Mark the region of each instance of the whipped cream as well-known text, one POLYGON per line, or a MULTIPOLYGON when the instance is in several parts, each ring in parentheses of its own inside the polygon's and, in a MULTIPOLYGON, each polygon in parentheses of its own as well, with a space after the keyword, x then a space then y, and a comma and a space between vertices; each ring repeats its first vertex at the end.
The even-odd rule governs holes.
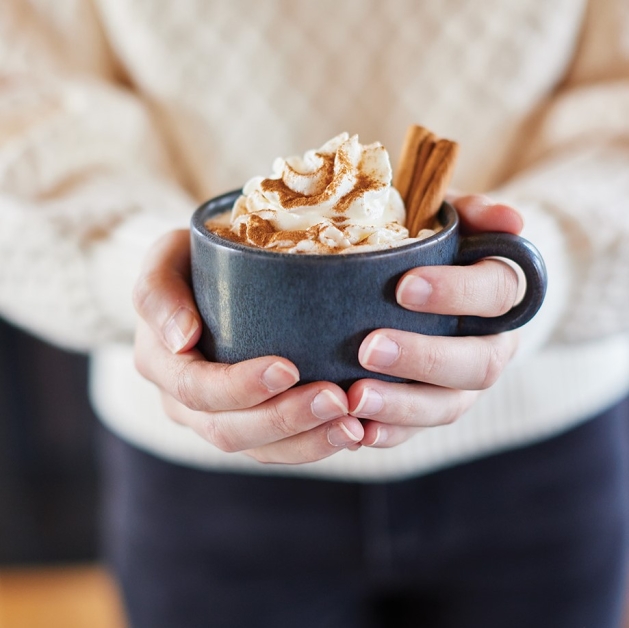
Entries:
POLYGON ((254 177, 246 183, 228 218, 210 221, 207 228, 222 236, 252 246, 288 253, 318 254, 363 252, 404 245, 432 235, 435 231, 425 230, 415 238, 411 238, 404 224, 406 216, 404 204, 397 190, 391 186, 392 170, 388 153, 379 141, 365 146, 359 143, 358 136, 342 133, 327 142, 319 149, 307 151, 303 157, 276 158, 270 177, 254 177))

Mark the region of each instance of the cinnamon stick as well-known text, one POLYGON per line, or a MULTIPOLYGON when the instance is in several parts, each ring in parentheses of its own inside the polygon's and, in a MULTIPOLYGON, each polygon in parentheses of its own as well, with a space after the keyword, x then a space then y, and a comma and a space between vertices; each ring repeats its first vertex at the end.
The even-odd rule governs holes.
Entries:
POLYGON ((394 182, 405 203, 407 211, 407 226, 411 237, 415 237, 421 229, 431 226, 444 198, 454 170, 459 148, 457 143, 446 139, 439 139, 426 128, 416 125, 411 125, 406 134, 394 182))

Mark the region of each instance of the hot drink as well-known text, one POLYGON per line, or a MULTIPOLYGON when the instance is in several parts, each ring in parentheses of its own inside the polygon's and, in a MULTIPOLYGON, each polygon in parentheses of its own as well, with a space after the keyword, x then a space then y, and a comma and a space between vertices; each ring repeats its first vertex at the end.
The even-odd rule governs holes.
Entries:
POLYGON ((406 212, 404 203, 398 191, 391 185, 392 170, 388 152, 379 142, 367 145, 360 144, 357 137, 342 133, 324 144, 320 149, 307 151, 303 157, 278 158, 274 161, 272 174, 269 178, 255 177, 246 183, 232 210, 207 223, 208 229, 220 236, 235 242, 277 252, 307 254, 338 254, 366 252, 406 245, 433 235, 438 227, 437 223, 411 237, 405 224, 406 212))

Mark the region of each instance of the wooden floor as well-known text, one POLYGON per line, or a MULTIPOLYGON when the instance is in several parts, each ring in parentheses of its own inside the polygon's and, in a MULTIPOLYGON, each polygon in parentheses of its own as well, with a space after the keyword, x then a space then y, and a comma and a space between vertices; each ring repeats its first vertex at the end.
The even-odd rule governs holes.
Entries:
POLYGON ((125 628, 125 621, 115 585, 104 570, 96 565, 41 568, 0 569, 0 628, 125 628))

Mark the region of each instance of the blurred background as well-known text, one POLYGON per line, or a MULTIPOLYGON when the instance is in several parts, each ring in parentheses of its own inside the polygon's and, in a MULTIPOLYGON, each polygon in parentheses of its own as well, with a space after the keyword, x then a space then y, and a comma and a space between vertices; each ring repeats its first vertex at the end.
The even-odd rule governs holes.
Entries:
POLYGON ((98 560, 98 509, 99 497, 94 435, 99 426, 87 400, 87 357, 61 351, 19 330, 0 319, 0 628, 120 628, 123 624, 115 589, 98 560))
POLYGON ((6 565, 94 560, 97 554, 97 485, 93 436, 97 425, 86 397, 87 377, 87 361, 84 356, 60 351, 22 332, 0 320, 0 508, 0 564, 6 565))

